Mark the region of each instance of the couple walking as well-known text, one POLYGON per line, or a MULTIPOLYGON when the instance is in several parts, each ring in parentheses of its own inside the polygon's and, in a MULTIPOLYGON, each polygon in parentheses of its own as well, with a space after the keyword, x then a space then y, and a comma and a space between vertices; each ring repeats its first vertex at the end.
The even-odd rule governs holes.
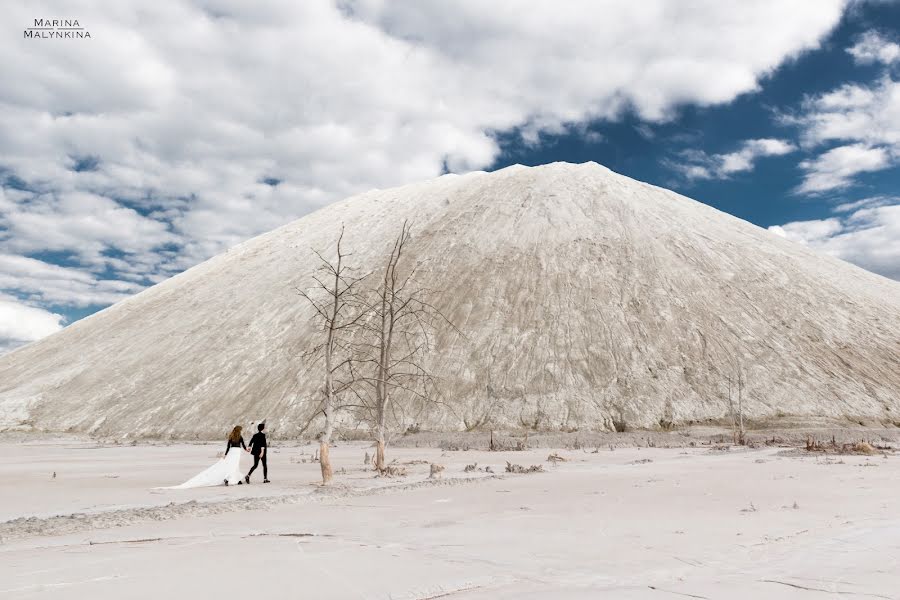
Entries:
POLYGON ((228 436, 225 456, 205 470, 182 484, 165 489, 182 489, 213 486, 229 485, 250 483, 250 476, 262 462, 264 483, 269 483, 267 468, 267 442, 264 423, 260 423, 257 427, 257 433, 252 436, 249 447, 244 443, 241 426, 236 426, 228 436), (243 475, 241 464, 242 456, 246 457, 249 452, 253 457, 253 466, 243 475), (235 451, 230 451, 234 448, 240 448, 247 452, 235 451))
MULTIPOLYGON (((246 451, 250 452, 254 459, 253 465, 242 481, 240 480, 239 469, 239 464, 236 465, 238 472, 237 485, 244 483, 249 484, 251 475, 257 468, 261 461, 263 469, 264 484, 270 482, 267 476, 267 459, 266 455, 267 445, 264 422, 257 426, 258 432, 251 437, 249 448, 245 444, 242 435, 242 426, 235 426, 228 438, 225 455, 226 460, 230 449, 241 447, 246 451)), ((224 480, 225 485, 229 485, 232 481, 233 477, 226 477, 224 480)))

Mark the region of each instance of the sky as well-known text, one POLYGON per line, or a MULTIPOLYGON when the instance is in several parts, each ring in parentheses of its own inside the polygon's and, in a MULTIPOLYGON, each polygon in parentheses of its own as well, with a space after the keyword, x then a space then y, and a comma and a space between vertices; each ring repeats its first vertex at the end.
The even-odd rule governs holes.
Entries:
POLYGON ((246 240, 355 193, 432 178, 446 172, 488 171, 514 164, 595 161, 625 175, 678 191, 785 237, 900 281, 900 0, 570 0, 566 1, 382 0, 171 0, 102 2, 98 0, 15 0, 5 4, 0 47, 0 279, 0 354, 34 341, 246 240), (36 19, 77 19, 81 37, 27 37, 36 19))

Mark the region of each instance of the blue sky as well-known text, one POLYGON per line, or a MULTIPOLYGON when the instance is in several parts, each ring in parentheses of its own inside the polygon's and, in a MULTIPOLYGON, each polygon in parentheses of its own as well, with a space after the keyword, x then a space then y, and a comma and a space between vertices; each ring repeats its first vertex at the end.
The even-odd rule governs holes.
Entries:
POLYGON ((113 12, 99 0, 13 2, 0 41, 0 77, 17 82, 0 93, 0 353, 35 340, 248 239, 350 194, 434 177, 445 171, 492 170, 512 164, 596 161, 626 175, 672 189, 789 238, 891 278, 900 280, 900 2, 872 0, 788 0, 667 2, 662 0, 557 3, 534 0, 525 12, 517 2, 435 1, 322 0, 299 3, 277 0, 249 4, 235 0, 172 0, 156 4, 122 2, 113 12), (92 34, 91 40, 27 40, 21 32, 34 18, 62 14, 77 18, 92 34))

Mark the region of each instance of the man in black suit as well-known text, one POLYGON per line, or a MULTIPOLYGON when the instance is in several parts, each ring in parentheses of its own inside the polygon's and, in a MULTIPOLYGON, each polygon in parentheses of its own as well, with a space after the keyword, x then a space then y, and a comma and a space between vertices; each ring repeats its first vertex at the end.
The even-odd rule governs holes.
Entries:
POLYGON ((267 474, 267 445, 266 436, 264 432, 265 427, 265 423, 258 424, 258 432, 254 434, 250 441, 249 447, 254 459, 254 463, 252 467, 245 477, 245 482, 249 484, 251 475, 261 461, 262 462, 264 478, 264 483, 270 483, 267 474))

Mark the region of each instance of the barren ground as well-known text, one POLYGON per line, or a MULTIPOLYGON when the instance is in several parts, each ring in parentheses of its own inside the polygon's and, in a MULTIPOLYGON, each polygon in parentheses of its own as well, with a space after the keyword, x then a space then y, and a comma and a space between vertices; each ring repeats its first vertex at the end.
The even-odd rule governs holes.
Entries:
MULTIPOLYGON (((221 444, 111 446, 83 440, 25 438, 1 445, 5 459, 0 466, 0 598, 182 598, 245 597, 254 592, 269 598, 402 599, 451 598, 455 600, 541 598, 697 598, 900 598, 900 503, 900 457, 888 452, 866 456, 812 455, 775 446, 725 450, 698 440, 684 448, 594 446, 578 448, 560 437, 558 447, 502 452, 444 450, 420 447, 389 448, 389 455, 408 470, 406 478, 378 479, 363 468, 364 442, 340 443, 331 451, 338 477, 330 490, 317 487, 318 464, 308 461, 314 445, 275 446, 270 457, 273 483, 179 491, 151 489, 179 483, 214 461, 221 444), (504 473, 506 462, 543 465, 545 472, 523 475, 504 473), (428 480, 429 461, 445 466, 442 480, 428 480), (491 466, 496 473, 464 472, 465 465, 491 466), (552 451, 567 460, 558 464, 546 461, 552 451)), ((641 442, 638 434, 619 439, 641 442)))

